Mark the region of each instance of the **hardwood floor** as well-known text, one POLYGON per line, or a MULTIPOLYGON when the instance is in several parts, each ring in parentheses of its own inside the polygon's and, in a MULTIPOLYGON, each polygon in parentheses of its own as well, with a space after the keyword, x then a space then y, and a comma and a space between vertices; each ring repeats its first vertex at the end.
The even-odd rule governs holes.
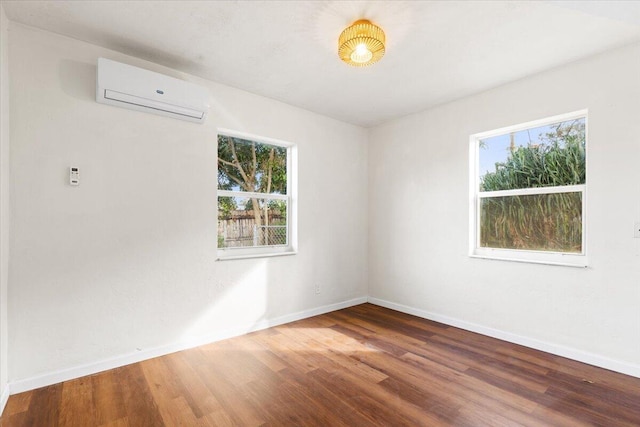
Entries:
POLYGON ((2 426, 318 426, 592 426, 640 426, 640 379, 627 376, 368 304, 350 308, 70 381, 11 396, 0 422, 2 426))

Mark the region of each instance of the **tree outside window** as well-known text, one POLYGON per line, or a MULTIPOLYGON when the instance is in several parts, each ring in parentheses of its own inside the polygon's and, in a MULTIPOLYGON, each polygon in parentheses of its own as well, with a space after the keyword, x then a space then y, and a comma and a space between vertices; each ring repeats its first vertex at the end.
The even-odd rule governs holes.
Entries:
POLYGON ((257 247, 287 246, 289 242, 288 220, 290 199, 288 192, 289 177, 288 164, 289 148, 246 138, 223 134, 218 134, 218 249, 257 247))

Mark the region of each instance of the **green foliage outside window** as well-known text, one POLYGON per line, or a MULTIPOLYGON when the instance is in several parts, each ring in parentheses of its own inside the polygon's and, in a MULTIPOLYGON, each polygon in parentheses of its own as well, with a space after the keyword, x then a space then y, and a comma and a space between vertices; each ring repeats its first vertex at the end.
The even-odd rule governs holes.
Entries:
POLYGON ((286 194, 287 184, 286 155, 286 148, 261 143, 223 135, 218 135, 218 189, 231 190, 239 187, 240 191, 255 192, 273 194, 286 194))
MULTIPOLYGON (((494 197, 482 198, 480 205, 480 246, 485 247, 578 253, 582 252, 582 192, 565 192, 559 193, 494 197)), ((585 184, 586 179, 585 156, 585 119, 581 119, 555 124, 534 143, 519 147, 512 147, 506 161, 495 163, 495 172, 488 172, 480 178, 480 191, 494 191, 546 187, 553 187, 585 184)))

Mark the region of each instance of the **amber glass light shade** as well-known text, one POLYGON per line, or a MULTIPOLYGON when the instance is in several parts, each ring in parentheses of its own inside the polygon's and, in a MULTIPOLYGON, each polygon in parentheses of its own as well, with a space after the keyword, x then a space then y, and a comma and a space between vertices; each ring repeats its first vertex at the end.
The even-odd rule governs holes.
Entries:
POLYGON ((385 52, 385 35, 383 30, 379 27, 366 20, 358 20, 344 30, 339 37, 338 48, 339 57, 348 64, 354 66, 368 66, 380 60, 383 56, 385 52))

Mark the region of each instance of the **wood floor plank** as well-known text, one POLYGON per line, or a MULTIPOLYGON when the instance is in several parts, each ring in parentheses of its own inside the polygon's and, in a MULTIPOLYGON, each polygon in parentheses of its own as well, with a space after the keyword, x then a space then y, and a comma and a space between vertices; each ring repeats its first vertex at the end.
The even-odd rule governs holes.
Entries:
POLYGON ((115 369, 120 386, 127 416, 127 422, 132 427, 161 426, 163 425, 162 417, 159 411, 158 406, 154 399, 141 367, 141 363, 138 363, 115 369))
POLYGON ((31 400, 33 396, 33 392, 24 392, 17 394, 13 395, 8 401, 5 407, 3 414, 9 416, 27 411, 30 405, 31 400))
POLYGON ((115 419, 107 423, 97 425, 99 426, 97 427, 129 427, 130 425, 127 417, 122 417, 124 418, 115 419))
POLYGON ((327 388, 320 382, 310 375, 298 375, 288 368, 280 374, 300 393, 312 402, 312 408, 320 414, 330 413, 337 420, 328 425, 339 427, 343 427, 367 425, 369 420, 361 413, 352 409, 340 396, 336 395, 333 388, 327 388))
POLYGON ((459 412, 462 405, 454 402, 435 388, 431 389, 431 387, 419 388, 410 382, 398 378, 390 377, 380 383, 381 387, 387 391, 390 395, 395 396, 403 401, 410 403, 437 418, 441 424, 449 425, 459 418, 459 412))
POLYGON ((244 392, 257 407, 268 408, 263 414, 267 425, 279 425, 285 419, 289 425, 301 426, 324 425, 334 425, 340 421, 326 408, 321 408, 300 389, 296 383, 288 381, 280 381, 276 383, 267 379, 261 379, 242 386, 244 392))
POLYGON ((166 362, 167 358, 156 358, 146 361, 141 364, 144 375, 149 385, 149 389, 154 400, 157 404, 161 417, 165 425, 197 425, 197 418, 192 409, 187 402, 184 391, 185 391, 180 383, 180 376, 181 372, 172 372, 169 368, 166 362))
POLYGON ((386 426, 439 426, 444 425, 433 414, 422 412, 410 402, 403 401, 397 396, 382 388, 376 387, 367 387, 351 382, 348 374, 341 375, 336 373, 329 373, 323 369, 319 369, 308 374, 326 388, 331 387, 332 392, 349 405, 353 411, 357 411, 369 421, 365 425, 386 426), (385 402, 384 406, 379 404, 385 402))
POLYGON ((640 378, 635 378, 369 304, 353 307, 130 365, 94 375, 11 396, 0 420, 0 427, 95 426, 99 427, 186 426, 204 427, 313 426, 349 427, 356 426, 527 426, 531 427, 640 426, 640 378))
POLYGON ((383 336, 387 339, 392 338, 396 343, 405 352, 413 353, 432 360, 440 364, 445 365, 462 372, 469 368, 467 364, 459 362, 456 358, 451 357, 451 354, 447 352, 439 352, 431 346, 426 345, 426 341, 423 341, 410 336, 392 335, 387 331, 381 330, 375 333, 375 328, 370 329, 359 326, 350 322, 348 324, 342 325, 337 325, 332 328, 342 334, 349 335, 362 341, 365 337, 369 338, 373 335, 383 336))
POLYGON ((263 377, 274 377, 276 373, 254 356, 252 352, 242 351, 231 339, 231 342, 226 343, 215 351, 209 349, 205 350, 205 354, 210 360, 215 361, 215 369, 219 374, 227 379, 231 383, 236 385, 245 384, 263 377))
POLYGON ((318 366, 312 364, 308 357, 305 357, 304 347, 299 343, 288 338, 280 333, 270 336, 256 335, 256 339, 261 342, 274 353, 278 354, 281 359, 290 366, 303 373, 307 373, 318 368, 318 366))
POLYGON ((483 348, 468 344, 460 339, 453 339, 447 336, 434 336, 429 341, 432 346, 436 348, 443 348, 453 355, 463 356, 465 360, 476 361, 480 360, 484 363, 499 363, 506 367, 507 366, 515 367, 526 372, 544 376, 548 373, 548 369, 543 368, 533 363, 527 361, 500 355, 489 349, 483 348))
POLYGON ((204 417, 208 424, 212 426, 219 427, 232 427, 237 425, 233 421, 226 411, 222 410, 219 410, 205 415, 204 417))
MULTIPOLYGON (((48 426, 55 427, 59 425, 59 415, 61 407, 62 383, 41 388, 33 391, 33 395, 30 401, 29 408, 24 418, 23 425, 28 426, 48 426)), ((91 411, 90 407, 86 410, 91 411)))
POLYGON ((274 372, 278 372, 288 367, 288 365, 261 342, 257 340, 239 340, 234 343, 237 351, 248 353, 274 372))
MULTIPOLYGON (((204 381, 207 387, 223 408, 224 414, 216 414, 221 418, 229 418, 233 425, 250 427, 263 425, 265 421, 261 416, 259 412, 251 403, 246 396, 241 393, 236 385, 228 380, 220 369, 218 363, 222 359, 214 358, 210 363, 193 366, 204 381)), ((241 370, 241 365, 236 368, 241 370)))
POLYGON ((166 357, 167 367, 172 374, 178 377, 182 386, 180 390, 191 410, 198 419, 206 414, 218 412, 223 409, 222 406, 209 390, 202 379, 184 357, 184 352, 172 354, 166 357))
POLYGON ((121 424, 126 422, 126 409, 121 390, 120 390, 117 377, 114 370, 110 370, 98 374, 91 377, 93 402, 95 409, 96 424, 99 425, 121 424))
POLYGON ((81 427, 98 424, 96 417, 95 405, 93 405, 92 383, 91 378, 87 377, 77 379, 69 381, 62 384, 62 390, 59 415, 59 424, 64 426, 77 427, 81 427))
POLYGON ((9 415, 3 414, 0 420, 0 427, 19 427, 28 426, 27 422, 26 424, 28 413, 26 412, 20 412, 9 415))
MULTIPOLYGON (((309 329, 295 330, 292 333, 292 337, 297 336, 304 337, 311 350, 320 351, 327 358, 341 366, 350 369, 364 380, 377 383, 387 378, 387 375, 376 370, 365 364, 359 362, 348 356, 348 354, 359 349, 360 345, 357 341, 336 332, 328 328, 321 331, 309 329)), ((280 329, 286 336, 289 332, 285 329, 280 329)))

